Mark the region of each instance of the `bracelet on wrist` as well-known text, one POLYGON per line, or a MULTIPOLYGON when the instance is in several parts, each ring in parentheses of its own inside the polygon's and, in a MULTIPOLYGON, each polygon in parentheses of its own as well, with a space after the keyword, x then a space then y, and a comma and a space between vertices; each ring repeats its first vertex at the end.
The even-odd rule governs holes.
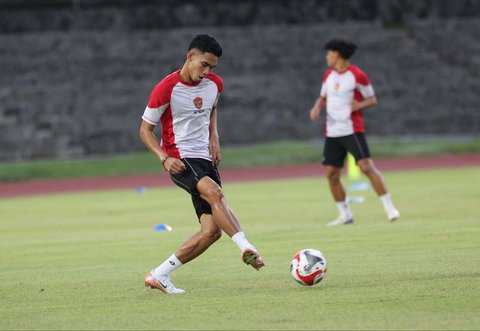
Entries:
POLYGON ((168 155, 161 157, 161 160, 162 164, 165 164, 166 160, 171 157, 168 155))

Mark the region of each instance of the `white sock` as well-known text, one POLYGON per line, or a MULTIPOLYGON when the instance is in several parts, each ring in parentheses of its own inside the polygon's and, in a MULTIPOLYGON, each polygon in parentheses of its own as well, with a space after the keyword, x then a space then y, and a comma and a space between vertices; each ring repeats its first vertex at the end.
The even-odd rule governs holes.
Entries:
POLYGON ((158 278, 163 275, 166 275, 172 272, 178 268, 183 265, 173 253, 171 256, 155 269, 154 269, 152 273, 155 278, 158 278))
POLYGON ((238 232, 234 235, 233 235, 231 239, 235 242, 241 251, 243 251, 246 249, 251 249, 255 251, 256 251, 255 247, 249 243, 247 239, 245 237, 244 232, 238 232))
POLYGON ((352 218, 352 212, 349 206, 345 201, 342 202, 336 202, 336 205, 339 211, 341 219, 342 218, 347 219, 347 220, 352 218))
POLYGON ((386 194, 379 197, 381 201, 386 212, 388 212, 395 209, 395 207, 392 201, 391 197, 389 193, 386 194))

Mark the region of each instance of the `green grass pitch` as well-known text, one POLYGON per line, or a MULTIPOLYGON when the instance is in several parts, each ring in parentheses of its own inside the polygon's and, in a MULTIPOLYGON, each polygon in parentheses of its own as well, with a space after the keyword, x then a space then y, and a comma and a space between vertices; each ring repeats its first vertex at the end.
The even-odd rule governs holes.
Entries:
POLYGON ((386 179, 402 217, 396 224, 388 224, 380 203, 371 190, 353 195, 365 195, 365 203, 353 205, 356 225, 328 229, 325 224, 337 215, 323 178, 250 183, 226 184, 225 189, 229 203, 239 218, 248 237, 263 254, 268 266, 258 273, 241 263, 237 247, 225 236, 202 256, 175 272, 172 278, 175 285, 189 291, 183 296, 166 296, 143 287, 143 278, 148 271, 169 256, 185 238, 198 229, 189 197, 178 188, 151 190, 142 195, 131 191, 101 192, 6 200, 0 202, 0 329, 480 329, 480 226, 479 221, 480 171, 477 167, 451 170, 435 170, 386 174, 386 179), (289 262, 294 253, 302 248, 317 248, 328 258, 329 269, 325 279, 316 287, 301 287, 289 275, 289 262), (152 227, 159 223, 168 223, 175 229, 171 232, 153 232, 152 227))

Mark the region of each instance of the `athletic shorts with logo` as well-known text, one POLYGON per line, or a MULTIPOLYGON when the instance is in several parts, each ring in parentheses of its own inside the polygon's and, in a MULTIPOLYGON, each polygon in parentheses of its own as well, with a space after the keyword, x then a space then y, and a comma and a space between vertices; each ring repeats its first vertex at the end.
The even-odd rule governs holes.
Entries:
POLYGON ((323 164, 341 168, 344 166, 345 159, 348 151, 352 154, 357 162, 362 159, 370 158, 370 152, 364 133, 356 133, 341 137, 327 137, 325 141, 323 157, 323 164))
POLYGON ((176 175, 171 175, 172 181, 178 186, 188 192, 191 196, 194 208, 199 219, 203 214, 207 214, 211 215, 212 213, 211 207, 209 203, 200 197, 197 187, 198 182, 204 177, 209 177, 221 187, 221 179, 217 167, 209 160, 198 158, 182 158, 181 161, 186 165, 186 170, 176 175))

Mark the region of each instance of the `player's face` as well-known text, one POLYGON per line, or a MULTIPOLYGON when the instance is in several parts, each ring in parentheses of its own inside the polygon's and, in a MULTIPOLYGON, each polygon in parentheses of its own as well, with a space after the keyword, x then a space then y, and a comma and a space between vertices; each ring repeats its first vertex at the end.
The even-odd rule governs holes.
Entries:
POLYGON ((191 50, 187 55, 188 65, 189 74, 192 81, 196 82, 208 76, 213 69, 217 64, 219 60, 217 56, 211 53, 203 53, 199 51, 195 50, 191 50))
POLYGON ((340 57, 339 53, 336 51, 334 51, 328 50, 326 54, 326 62, 328 67, 330 67, 330 68, 335 66, 340 57))

